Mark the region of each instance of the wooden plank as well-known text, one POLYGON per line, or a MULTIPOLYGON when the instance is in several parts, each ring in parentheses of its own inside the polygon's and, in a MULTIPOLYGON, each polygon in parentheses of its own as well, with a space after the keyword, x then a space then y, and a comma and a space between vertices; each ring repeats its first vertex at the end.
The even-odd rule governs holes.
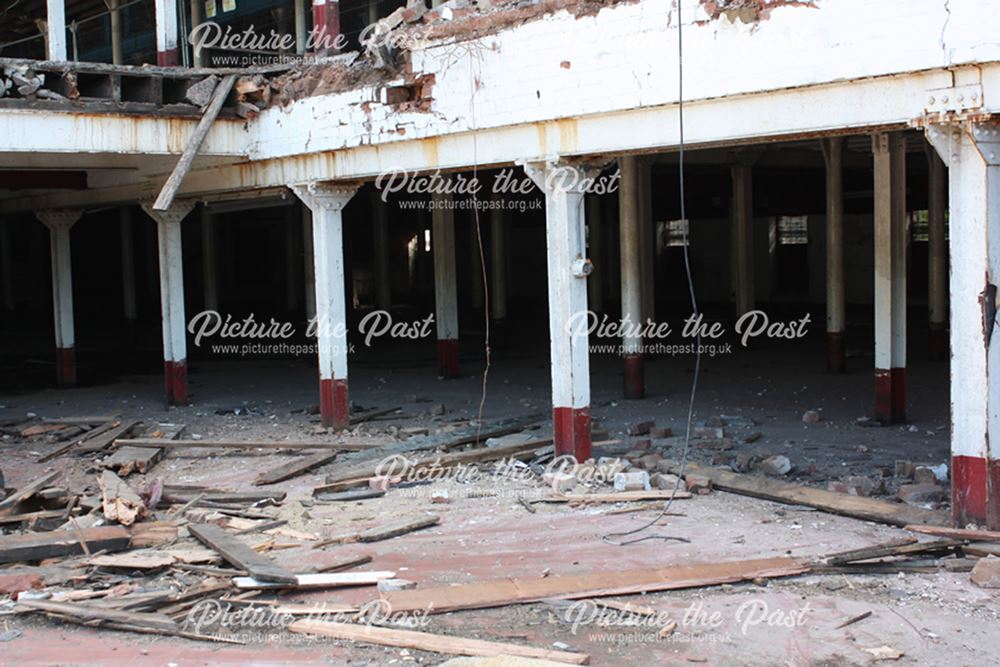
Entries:
POLYGON ((118 526, 102 526, 102 527, 82 529, 78 532, 70 530, 62 530, 14 535, 0 536, 0 563, 41 560, 42 559, 84 553, 79 535, 92 551, 101 550, 111 552, 120 551, 130 547, 130 534, 126 528, 118 526))
POLYGON ((109 621, 168 631, 180 629, 174 620, 162 614, 138 612, 125 612, 104 607, 100 607, 75 603, 55 602, 47 600, 23 600, 16 603, 21 607, 29 609, 68 616, 86 621, 109 621))
POLYGON ((78 438, 75 438, 64 444, 56 447, 51 451, 38 457, 35 462, 42 463, 57 457, 69 451, 75 447, 100 435, 111 431, 120 425, 118 421, 111 420, 89 431, 78 438))
POLYGON ((748 580, 796 575, 808 572, 810 567, 805 563, 787 556, 761 559, 697 564, 614 572, 529 578, 508 578, 455 586, 444 586, 415 590, 384 592, 382 596, 391 606, 393 613, 429 610, 432 614, 464 609, 486 608, 539 601, 548 598, 573 599, 633 594, 735 583, 748 580))
POLYGON ((139 548, 159 545, 176 539, 178 535, 178 525, 176 521, 164 520, 162 521, 149 521, 133 525, 129 530, 131 537, 131 547, 139 548))
POLYGON ((236 80, 237 75, 231 74, 224 77, 217 85, 212 95, 212 99, 195 129, 189 138, 180 158, 161 190, 152 208, 158 211, 165 211, 169 209, 184 178, 190 169, 197 154, 211 126, 218 116, 236 80))
POLYGON ((365 489, 352 490, 341 492, 324 494, 316 499, 323 502, 346 502, 370 499, 376 498, 384 496, 386 492, 367 488, 365 489))
POLYGON ((1000 531, 974 530, 932 525, 917 525, 911 524, 904 526, 906 530, 919 533, 963 540, 967 540, 987 542, 1000 542, 1000 531))
POLYGON ((213 524, 195 524, 188 527, 190 533, 200 541, 216 551, 228 562, 237 568, 248 572, 253 578, 261 581, 296 584, 297 580, 295 575, 274 564, 220 527, 213 524))
POLYGON ((114 473, 109 470, 104 470, 98 481, 102 496, 102 508, 106 519, 128 526, 147 517, 148 511, 144 502, 133 489, 114 473))
MULTIPOLYGON (((853 496, 766 478, 739 474, 720 469, 689 462, 686 467, 686 473, 709 478, 716 489, 783 503, 808 506, 835 514, 892 525, 901 526, 941 522, 944 518, 944 513, 865 497, 853 496)), ((671 467, 671 472, 678 474, 681 466, 675 462, 671 467)))
POLYGON ((457 637, 407 630, 403 630, 367 625, 360 625, 303 619, 291 623, 287 628, 293 632, 314 635, 343 640, 446 654, 487 657, 511 656, 581 665, 589 663, 589 655, 585 654, 530 647, 515 644, 457 637))
POLYGON ((691 493, 684 491, 657 490, 653 491, 641 491, 610 493, 576 494, 555 495, 542 498, 535 502, 556 503, 608 503, 669 500, 672 496, 675 499, 688 499, 692 497, 691 493))
MULTIPOLYGON (((482 447, 466 451, 426 456, 420 458, 408 459, 407 473, 433 467, 444 468, 506 458, 521 458, 530 456, 540 449, 547 448, 551 442, 551 438, 542 438, 531 441, 493 447, 482 447)), ((327 478, 325 485, 314 488, 313 495, 339 490, 343 482, 351 482, 360 478, 369 478, 378 474, 381 461, 372 461, 341 472, 327 478)))
POLYGON ((42 422, 50 424, 77 425, 96 425, 117 420, 121 414, 120 412, 105 415, 93 416, 88 415, 84 416, 73 416, 57 418, 43 418, 42 422))
POLYGON ((338 561, 312 568, 312 572, 321 573, 333 572, 351 568, 371 562, 373 558, 369 553, 357 556, 351 557, 338 561))
POLYGON ((100 466, 115 470, 119 476, 127 476, 135 472, 142 474, 149 472, 162 456, 163 449, 128 447, 119 447, 112 455, 101 461, 100 466))
POLYGON ((350 417, 349 422, 350 425, 355 425, 360 424, 375 418, 391 414, 401 409, 402 408, 398 406, 392 408, 376 410, 373 410, 350 417))
POLYGON ((5 499, 0 502, 0 513, 11 513, 11 511, 17 504, 26 500, 48 485, 61 475, 61 471, 54 471, 40 477, 15 491, 5 499))
POLYGON ((272 484, 292 478, 326 464, 335 459, 337 455, 336 451, 325 451, 310 456, 306 456, 261 473, 255 481, 255 486, 272 484))
POLYGON ((906 556, 931 552, 952 550, 956 547, 961 545, 962 541, 949 539, 926 542, 908 541, 904 539, 898 542, 834 554, 823 557, 819 562, 826 565, 840 565, 893 556, 906 556))
MULTIPOLYGON (((66 517, 67 513, 65 509, 59 509, 57 510, 44 510, 22 514, 0 515, 0 524, 7 524, 18 523, 26 521, 33 521, 54 518, 66 517)), ((74 513, 79 513, 79 508, 74 508, 74 513)))
POLYGON ((164 440, 145 438, 118 439, 115 443, 116 447, 130 446, 135 447, 176 449, 187 448, 253 449, 298 450, 302 449, 313 450, 338 450, 345 451, 374 449, 383 446, 379 443, 373 444, 367 441, 349 440, 334 442, 276 441, 271 440, 259 441, 219 440, 190 440, 186 439, 164 440))
POLYGON ((287 494, 283 491, 256 491, 244 492, 220 490, 205 490, 200 492, 185 490, 177 490, 168 484, 164 488, 162 499, 168 502, 183 502, 201 495, 201 500, 210 503, 254 503, 266 500, 272 500, 279 503, 284 500, 287 494))
POLYGON ((253 577, 234 577, 233 582, 238 589, 254 590, 271 589, 294 589, 299 590, 371 585, 376 585, 379 580, 394 578, 396 573, 392 571, 372 571, 370 572, 323 573, 311 573, 294 575, 295 580, 291 583, 281 583, 266 581, 261 581, 253 577))
POLYGON ((94 437, 89 438, 79 446, 79 453, 88 453, 97 451, 101 451, 107 448, 116 440, 125 436, 140 423, 138 420, 128 420, 123 422, 112 430, 94 437))
POLYGON ((415 519, 405 519, 395 523, 382 526, 378 526, 362 532, 357 537, 357 542, 369 543, 389 539, 422 529, 434 526, 440 523, 440 516, 428 516, 415 519))

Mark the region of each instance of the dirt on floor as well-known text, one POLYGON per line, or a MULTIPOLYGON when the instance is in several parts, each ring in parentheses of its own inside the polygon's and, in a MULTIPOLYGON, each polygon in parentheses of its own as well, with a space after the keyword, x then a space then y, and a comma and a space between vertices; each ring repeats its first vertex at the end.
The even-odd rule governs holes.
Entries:
MULTIPOLYGON (((3 399, 0 419, 6 424, 0 455, 7 489, 18 489, 52 470, 61 474, 52 485, 98 501, 93 513, 100 516, 99 461, 107 452, 78 456, 72 451, 41 464, 36 459, 61 445, 15 431, 49 418, 116 413, 166 432, 183 423, 184 439, 375 445, 377 449, 339 454, 334 461, 274 485, 255 486, 258 474, 309 455, 301 450, 184 448, 166 453, 150 470, 123 477, 140 494, 165 485, 165 494, 145 522, 165 518, 199 489, 285 493, 282 500, 231 504, 194 503, 178 516, 178 538, 153 550, 203 548, 186 531, 190 523, 215 522, 260 551, 279 567, 301 574, 365 555, 372 560, 344 572, 390 572, 422 588, 516 578, 522 581, 787 556, 810 562, 832 553, 914 537, 900 528, 715 490, 674 501, 665 515, 663 501, 586 504, 537 502, 553 494, 544 450, 501 465, 487 461, 426 479, 397 481, 383 496, 344 501, 313 491, 365 461, 371 464, 399 451, 410 457, 475 450, 483 445, 415 449, 419 442, 444 442, 520 415, 531 425, 520 438, 544 439, 548 431, 548 368, 531 358, 505 359, 491 369, 482 423, 477 421, 483 379, 476 373, 452 382, 434 382, 429 367, 355 364, 350 382, 355 415, 395 408, 336 434, 320 428, 315 410, 313 370, 299 362, 194 363, 191 378, 192 406, 163 409, 158 378, 138 375, 109 386, 31 392, 3 399), (400 520, 439 517, 438 524, 381 541, 320 544, 400 520), (255 533, 253 528, 278 521, 282 525, 255 533)), ((556 600, 378 620, 431 633, 589 655, 594 665, 685 663, 724 665, 985 664, 998 661, 996 590, 975 586, 954 549, 879 574, 815 573, 607 598, 641 608, 643 613, 616 613, 595 603, 556 600)), ((894 502, 898 486, 913 482, 898 475, 897 459, 935 465, 947 460, 947 408, 939 405, 941 368, 913 367, 910 424, 873 429, 860 423, 870 375, 828 376, 791 358, 763 367, 745 355, 722 364, 705 361, 695 423, 723 429, 723 436, 692 440, 689 460, 756 477, 768 456, 787 456, 792 467, 782 480, 820 487, 857 475, 881 482, 873 497, 894 502), (819 421, 802 421, 807 410, 819 413, 819 421)), ((171 609, 176 623, 238 644, 75 625, 58 618, 24 610, 12 600, 0 603, 0 664, 440 664, 450 656, 397 646, 377 646, 289 631, 287 618, 262 625, 240 619, 221 629, 201 616, 205 605, 171 609)), ((647 364, 650 399, 622 402, 617 367, 599 360, 593 365, 595 437, 607 441, 593 455, 642 467, 635 455, 682 456, 690 360, 676 358, 647 364), (629 435, 642 420, 673 431, 629 435)), ((27 597, 101 606, 230 580, 219 557, 187 569, 170 565, 148 571, 94 566, 80 554, 43 562, 0 565, 0 575, 39 574, 43 580, 27 597)), ((262 613, 291 605, 363 608, 380 598, 373 585, 312 591, 242 593, 228 588, 207 599, 262 613)), ((67 502, 55 492, 29 500, 18 511, 34 511, 67 502)), ((45 521, 1 526, 7 533, 55 528, 45 521)), ((612 493, 611 485, 579 482, 570 491, 612 493)))

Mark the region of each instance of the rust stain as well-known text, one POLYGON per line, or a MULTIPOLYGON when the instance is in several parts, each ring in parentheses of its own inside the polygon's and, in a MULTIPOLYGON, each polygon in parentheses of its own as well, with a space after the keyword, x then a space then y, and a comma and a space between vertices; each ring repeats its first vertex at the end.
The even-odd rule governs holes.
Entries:
POLYGON ((575 152, 579 144, 577 123, 576 119, 565 119, 557 122, 558 126, 560 142, 560 152, 567 153, 575 152))
POLYGON ((422 139, 420 142, 421 147, 425 160, 425 164, 435 166, 439 165, 439 152, 438 139, 435 137, 422 139))

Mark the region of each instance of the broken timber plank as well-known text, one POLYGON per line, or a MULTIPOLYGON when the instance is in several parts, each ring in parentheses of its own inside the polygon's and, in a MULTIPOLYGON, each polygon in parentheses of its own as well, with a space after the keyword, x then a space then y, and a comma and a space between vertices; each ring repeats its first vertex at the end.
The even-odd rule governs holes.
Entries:
POLYGON ((252 590, 275 589, 281 588, 298 589, 316 589, 355 586, 374 585, 381 579, 390 579, 396 576, 394 571, 374 571, 370 572, 322 573, 311 573, 294 575, 295 583, 282 583, 261 581, 253 577, 234 577, 233 582, 237 589, 252 590))
POLYGON ((122 423, 108 432, 90 437, 79 446, 79 453, 86 453, 104 450, 116 440, 125 436, 140 422, 136 420, 122 421, 122 423))
POLYGON ((287 494, 282 491, 257 491, 243 492, 207 489, 200 492, 194 491, 178 490, 168 485, 164 489, 162 499, 168 502, 185 502, 200 495, 202 496, 201 501, 212 503, 254 503, 262 501, 271 501, 280 502, 284 500, 287 494))
POLYGON ((188 527, 190 533, 207 546, 215 550, 228 562, 238 569, 245 570, 255 579, 262 581, 292 584, 297 584, 297 579, 295 575, 279 567, 221 528, 213 524, 195 524, 188 527))
POLYGON ((860 564, 859 561, 863 561, 894 556, 921 554, 932 552, 953 550, 962 544, 960 540, 946 539, 928 542, 922 542, 902 540, 898 543, 894 543, 828 555, 820 559, 817 564, 832 565, 860 564))
POLYGON ((223 448, 246 449, 284 449, 289 450, 306 449, 327 451, 332 450, 350 451, 355 450, 361 451, 375 448, 381 446, 359 441, 325 442, 279 441, 201 440, 161 440, 153 438, 116 439, 115 446, 120 447, 128 446, 133 447, 158 448, 159 447, 171 449, 184 448, 223 448))
POLYGON ((606 503, 652 501, 675 499, 688 499, 692 497, 691 493, 684 491, 658 490, 654 491, 642 491, 607 493, 555 495, 541 498, 535 502, 556 503, 606 503))
POLYGON ((401 409, 399 406, 393 408, 377 410, 373 410, 350 417, 349 422, 350 425, 356 425, 381 416, 391 414, 401 409))
POLYGON ((149 472, 162 456, 164 449, 129 447, 119 447, 115 452, 100 463, 102 467, 114 469, 121 476, 127 476, 135 472, 143 474, 149 472))
POLYGON ((130 545, 130 534, 126 528, 118 526, 102 526, 102 527, 82 529, 78 532, 58 530, 46 532, 4 536, 0 537, 0 563, 40 560, 47 558, 85 553, 80 542, 85 542, 92 551, 102 550, 110 552, 126 550, 130 545))
POLYGON ((260 474, 253 484, 260 486, 272 484, 292 478, 326 464, 336 458, 338 452, 325 451, 301 458, 260 474))
POLYGON ((811 568, 805 563, 788 556, 761 559, 651 568, 618 572, 526 578, 508 578, 454 586, 443 586, 418 590, 408 590, 382 593, 382 598, 390 604, 393 613, 429 610, 431 614, 466 609, 486 608, 539 601, 548 598, 575 599, 590 597, 610 596, 718 585, 762 578, 789 576, 806 573, 811 568))
POLYGON ((0 513, 10 512, 11 509, 19 503, 33 496, 39 491, 47 486, 53 481, 60 476, 61 471, 54 471, 39 478, 14 492, 4 500, 0 501, 0 513))
POLYGON ((100 424, 115 420, 120 416, 120 412, 99 416, 76 416, 57 418, 42 418, 43 423, 70 425, 89 425, 100 424))
POLYGON ((1000 542, 1000 531, 974 530, 931 525, 919 525, 911 524, 903 527, 912 532, 964 540, 991 542, 1000 542))
POLYGON ((372 542, 381 541, 399 536, 436 525, 440 523, 440 516, 429 516, 416 519, 410 519, 391 524, 384 526, 380 526, 370 529, 358 534, 357 541, 365 543, 372 542))
POLYGON ((101 491, 103 512, 106 519, 128 526, 146 517, 148 512, 144 502, 134 490, 119 477, 109 470, 104 470, 98 481, 101 491))
POLYGON ((87 621, 109 621, 169 631, 175 631, 180 629, 174 620, 161 614, 140 612, 125 612, 103 607, 99 607, 74 603, 55 602, 47 600, 19 600, 18 605, 29 609, 68 616, 87 621))
POLYGON ((317 500, 324 502, 345 502, 369 499, 378 498, 384 496, 387 492, 367 488, 363 489, 346 491, 321 495, 317 500))
POLYGON ((67 452, 75 447, 100 435, 115 429, 120 423, 114 419, 99 426, 88 432, 84 433, 81 437, 72 439, 68 442, 55 448, 51 451, 38 457, 35 462, 42 463, 57 457, 67 452))
POLYGON ((191 166, 211 126, 217 117, 237 78, 235 74, 230 74, 223 78, 215 88, 211 100, 206 109, 204 114, 189 139, 180 158, 160 192, 152 208, 159 211, 164 211, 169 209, 180 186, 191 166))
POLYGON ((512 656, 581 665, 589 663, 589 655, 585 654, 529 647, 514 644, 472 639, 407 630, 401 630, 374 626, 312 620, 298 620, 288 626, 289 631, 344 640, 447 654, 488 657, 512 656))
MULTIPOLYGON (((834 514, 898 526, 939 522, 945 520, 942 512, 921 509, 866 497, 854 496, 772 479, 739 474, 711 467, 688 462, 685 473, 710 478, 712 486, 720 490, 788 504, 805 505, 834 514)), ((671 467, 671 473, 679 474, 680 464, 674 463, 671 467)))
MULTIPOLYGON (((542 438, 536 440, 495 447, 482 447, 466 451, 435 455, 405 460, 405 470, 380 470, 383 466, 382 460, 360 465, 352 469, 345 470, 334 476, 328 477, 325 485, 314 488, 313 495, 330 491, 340 490, 342 484, 346 482, 351 483, 355 480, 368 479, 381 473, 395 476, 432 467, 443 468, 505 458, 520 458, 532 455, 539 449, 547 448, 551 442, 551 438, 542 438)), ((403 457, 398 457, 399 467, 404 467, 403 457)))

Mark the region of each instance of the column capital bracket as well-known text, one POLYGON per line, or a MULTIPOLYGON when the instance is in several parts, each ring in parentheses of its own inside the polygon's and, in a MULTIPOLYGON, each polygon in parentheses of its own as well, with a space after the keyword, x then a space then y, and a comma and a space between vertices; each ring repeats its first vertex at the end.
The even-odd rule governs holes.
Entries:
POLYGON ((357 182, 345 182, 317 181, 287 184, 289 188, 311 211, 322 210, 342 211, 359 189, 361 184, 357 182))
POLYGON ((960 147, 964 138, 968 137, 985 162, 989 166, 1000 166, 1000 120, 993 120, 991 116, 989 120, 960 119, 951 122, 929 123, 923 126, 927 141, 937 152, 946 165, 957 163, 961 155, 960 147))
POLYGON ((60 229, 64 228, 69 229, 79 220, 84 211, 81 209, 49 209, 35 211, 36 218, 51 230, 60 229))
POLYGON ((180 223, 193 209, 196 202, 193 200, 182 200, 173 202, 167 210, 157 210, 153 208, 153 201, 148 201, 140 202, 140 206, 150 218, 159 223, 180 223))
POLYGON ((542 192, 547 194, 552 191, 557 190, 569 193, 588 194, 588 185, 592 184, 594 178, 613 161, 607 160, 555 158, 535 161, 523 160, 517 161, 518 165, 523 167, 526 174, 542 192))

